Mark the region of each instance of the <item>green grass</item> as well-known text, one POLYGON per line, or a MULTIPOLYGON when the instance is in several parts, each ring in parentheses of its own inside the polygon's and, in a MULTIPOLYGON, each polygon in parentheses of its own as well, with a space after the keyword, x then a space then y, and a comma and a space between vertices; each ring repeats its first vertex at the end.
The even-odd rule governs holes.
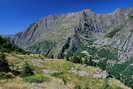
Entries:
MULTIPOLYGON (((121 85, 125 86, 121 83, 117 83, 117 81, 115 80, 108 80, 110 79, 104 80, 106 79, 89 78, 85 76, 82 77, 78 75, 70 73, 69 71, 73 68, 76 70, 83 71, 87 72, 91 74, 97 74, 101 72, 96 72, 97 68, 98 70, 100 69, 95 67, 89 66, 87 67, 80 64, 76 64, 68 61, 62 60, 51 60, 44 57, 43 59, 40 59, 40 55, 42 58, 42 55, 34 54, 27 55, 17 54, 10 54, 8 53, 6 54, 9 64, 13 64, 14 69, 21 71, 24 65, 25 61, 33 65, 34 66, 32 66, 34 70, 33 70, 35 74, 31 76, 24 77, 20 77, 21 81, 24 83, 28 83, 30 85, 35 82, 36 83, 40 83, 44 82, 48 83, 49 86, 46 87, 52 87, 52 89, 55 87, 57 87, 57 83, 58 81, 58 86, 63 86, 65 87, 69 85, 71 85, 73 86, 72 89, 75 89, 77 86, 81 88, 82 89, 119 89, 121 88, 118 88, 122 86, 119 85, 121 85), (50 75, 52 74, 47 74, 42 71, 45 70, 54 71, 58 71, 61 73, 57 73, 50 75), (63 83, 60 85, 59 82, 63 83), (46 59, 48 60, 45 60, 46 59)), ((123 89, 128 89, 123 87, 120 89, 123 89)), ((48 89, 50 88, 45 88, 48 89)), ((16 83, 17 85, 17 82, 16 83)), ((6 83, 5 84, 6 86, 6 83)))
POLYGON ((63 71, 64 72, 69 70, 74 66, 73 63, 64 61, 65 60, 54 60, 56 61, 52 60, 54 61, 48 61, 43 63, 44 66, 41 68, 45 69, 57 71, 63 71))
POLYGON ((38 83, 46 82, 50 81, 51 78, 47 75, 43 75, 38 74, 31 76, 29 76, 24 78, 25 81, 33 83, 33 82, 38 83))
POLYGON ((8 40, 0 36, 0 52, 10 52, 8 53, 13 52, 24 53, 28 53, 26 52, 22 49, 17 47, 17 46, 13 44, 8 40))
POLYGON ((116 76, 114 77, 120 80, 127 85, 133 88, 133 78, 132 80, 131 75, 133 75, 133 70, 132 72, 133 68, 131 64, 133 63, 133 60, 131 59, 125 62, 120 64, 116 64, 110 68, 108 69, 108 73, 109 72, 114 76, 116 76), (121 74, 121 75, 120 76, 120 74, 121 74))
POLYGON ((120 86, 116 84, 116 86, 114 83, 113 87, 111 84, 110 86, 110 82, 116 82, 114 81, 108 81, 108 79, 104 79, 90 78, 84 76, 84 77, 69 73, 61 73, 59 74, 54 74, 53 76, 57 78, 61 78, 63 80, 64 84, 74 83, 75 84, 75 88, 73 89, 124 89, 120 87, 118 87, 120 86))

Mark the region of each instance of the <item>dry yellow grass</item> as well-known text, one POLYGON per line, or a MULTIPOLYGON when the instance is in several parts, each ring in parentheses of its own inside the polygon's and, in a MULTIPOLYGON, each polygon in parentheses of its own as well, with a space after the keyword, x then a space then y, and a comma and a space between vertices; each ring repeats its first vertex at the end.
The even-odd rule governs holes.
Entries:
POLYGON ((80 64, 75 64, 67 61, 61 60, 55 60, 45 59, 43 60, 39 58, 39 55, 30 55, 12 54, 7 54, 7 58, 9 63, 12 64, 14 64, 14 68, 19 69, 21 69, 22 65, 23 65, 24 61, 25 60, 32 64, 33 64, 34 70, 34 71, 36 74, 40 74, 44 75, 45 73, 44 74, 43 70, 58 71, 62 71, 63 73, 55 76, 47 74, 45 75, 47 75, 52 78, 51 80, 47 82, 45 81, 41 83, 37 84, 29 83, 23 80, 22 78, 18 77, 12 79, 4 80, 0 80, 0 89, 75 89, 75 86, 79 85, 81 88, 82 89, 86 89, 86 87, 89 89, 105 89, 106 86, 110 87, 107 89, 131 89, 127 87, 119 81, 114 79, 107 79, 107 82, 106 79, 102 79, 90 78, 84 76, 82 77, 68 72, 73 68, 78 70, 85 71, 91 74, 97 74, 101 72, 102 71, 101 69, 89 66, 87 67, 80 64))
POLYGON ((114 87, 118 87, 126 89, 132 89, 128 87, 124 85, 124 84, 117 80, 111 79, 109 81, 110 86, 114 87))
POLYGON ((5 80, 1 80, 0 83, 0 89, 33 89, 31 86, 31 84, 25 82, 20 78, 18 77, 14 79, 5 80))

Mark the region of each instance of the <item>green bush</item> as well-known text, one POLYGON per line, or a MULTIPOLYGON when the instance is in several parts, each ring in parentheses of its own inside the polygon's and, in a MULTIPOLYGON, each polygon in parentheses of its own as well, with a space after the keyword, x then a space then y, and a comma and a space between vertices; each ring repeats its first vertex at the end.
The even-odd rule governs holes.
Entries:
POLYGON ((7 77, 5 73, 4 72, 0 72, 0 79, 7 79, 7 77))
POLYGON ((70 76, 72 75, 65 73, 61 72, 63 73, 55 73, 51 75, 58 78, 61 78, 62 79, 64 84, 66 85, 71 79, 70 76))
POLYGON ((133 70, 132 72, 133 68, 131 64, 133 63, 132 57, 131 59, 130 59, 127 61, 123 63, 119 64, 115 64, 114 66, 107 70, 107 72, 110 72, 115 78, 120 80, 120 81, 124 83, 128 86, 132 88, 133 88, 133 80, 131 76, 132 74, 133 76, 133 70))
POLYGON ((23 49, 19 48, 15 45, 13 44, 8 40, 0 36, 0 51, 3 52, 17 52, 26 53, 23 49))
POLYGON ((25 81, 33 83, 31 82, 40 83, 47 81, 45 82, 50 81, 50 77, 45 75, 41 75, 37 74, 38 75, 29 76, 24 78, 25 81))
POLYGON ((24 63, 23 68, 21 74, 23 76, 29 76, 34 75, 33 69, 32 65, 31 65, 27 62, 25 62, 25 65, 24 63))
POLYGON ((73 62, 74 63, 82 63, 82 56, 81 56, 74 54, 69 54, 66 56, 66 60, 69 61, 73 62))
POLYGON ((3 52, 1 55, 0 53, 0 72, 10 72, 11 71, 9 67, 8 61, 6 60, 6 56, 3 52))
POLYGON ((128 17, 131 19, 133 19, 133 15, 132 15, 128 17))
POLYGON ((81 57, 79 56, 72 56, 71 61, 74 63, 82 63, 81 57))
POLYGON ((80 85, 76 85, 75 88, 76 89, 82 89, 80 85))

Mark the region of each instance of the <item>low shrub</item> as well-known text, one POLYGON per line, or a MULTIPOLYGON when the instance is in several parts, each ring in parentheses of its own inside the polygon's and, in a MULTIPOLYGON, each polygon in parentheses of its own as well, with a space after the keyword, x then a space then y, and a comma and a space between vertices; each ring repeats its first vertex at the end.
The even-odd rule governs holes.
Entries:
POLYGON ((76 89, 82 89, 80 85, 76 85, 75 88, 76 89))
POLYGON ((34 75, 30 76, 24 78, 25 81, 29 82, 33 83, 31 82, 40 83, 50 81, 50 77, 49 76, 37 74, 38 75, 34 75))
POLYGON ((21 71, 21 76, 25 76, 23 77, 28 76, 34 75, 32 64, 31 66, 29 63, 25 62, 25 64, 23 66, 22 73, 21 71))
POLYGON ((9 67, 8 60, 7 62, 6 56, 3 52, 1 55, 0 53, 0 72, 10 72, 11 70, 9 67))
POLYGON ((64 84, 66 85, 71 79, 71 75, 66 73, 56 73, 51 76, 53 76, 59 78, 61 78, 64 84))

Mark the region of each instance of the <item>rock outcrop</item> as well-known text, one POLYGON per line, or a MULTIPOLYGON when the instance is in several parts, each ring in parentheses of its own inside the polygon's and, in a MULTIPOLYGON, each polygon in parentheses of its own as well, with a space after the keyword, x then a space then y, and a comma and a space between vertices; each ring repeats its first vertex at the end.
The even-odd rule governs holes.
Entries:
POLYGON ((66 14, 58 15, 51 15, 33 24, 23 32, 20 32, 15 35, 6 37, 9 39, 14 43, 20 47, 26 50, 37 53, 41 53, 54 58, 62 58, 69 52, 73 52, 78 49, 80 44, 84 41, 91 40, 97 40, 97 44, 110 45, 119 49, 119 58, 122 59, 126 59, 130 57, 132 57, 133 51, 133 39, 132 41, 133 35, 132 36, 133 28, 133 8, 130 8, 126 9, 118 9, 113 12, 114 13, 104 14, 97 14, 93 12, 90 10, 85 10, 78 12, 66 14))

